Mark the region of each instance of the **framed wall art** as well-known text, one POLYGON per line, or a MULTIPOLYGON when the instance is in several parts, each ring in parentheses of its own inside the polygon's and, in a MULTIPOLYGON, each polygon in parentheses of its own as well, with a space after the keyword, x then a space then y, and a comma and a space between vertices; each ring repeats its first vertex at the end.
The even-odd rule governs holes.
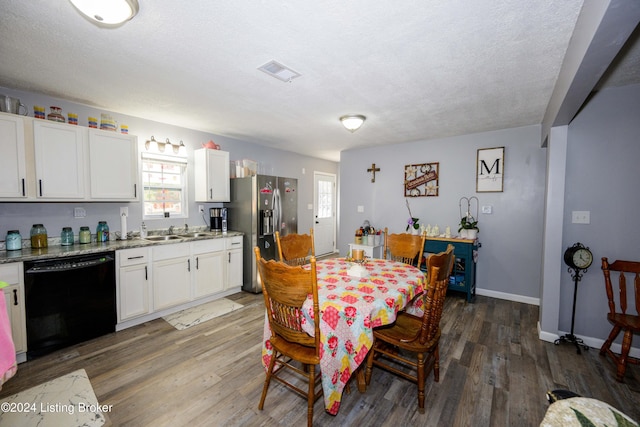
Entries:
POLYGON ((477 149, 477 169, 476 192, 502 192, 504 180, 504 147, 494 147, 496 148, 477 149))
POLYGON ((439 162, 434 163, 429 163, 409 165, 405 165, 405 174, 404 185, 405 189, 404 193, 405 197, 422 197, 439 196, 439 162))

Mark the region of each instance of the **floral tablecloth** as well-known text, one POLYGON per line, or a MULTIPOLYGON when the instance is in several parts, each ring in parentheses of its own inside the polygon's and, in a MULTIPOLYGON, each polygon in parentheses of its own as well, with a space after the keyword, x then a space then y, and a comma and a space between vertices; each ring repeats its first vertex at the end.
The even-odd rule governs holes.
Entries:
MULTIPOLYGON (((343 258, 319 261, 317 265, 319 301, 321 319, 320 328, 321 338, 320 363, 326 411, 334 415, 338 413, 343 390, 352 374, 364 360, 373 342, 372 328, 394 322, 398 312, 404 309, 418 295, 424 291, 425 282, 424 274, 419 269, 402 263, 380 259, 371 259, 365 264, 368 274, 365 278, 348 276, 349 264, 343 258)), ((262 355, 263 365, 267 366, 272 354, 272 348, 269 342, 270 332, 267 321, 265 322, 262 355)), ((310 334, 314 333, 312 298, 310 295, 304 306, 307 320, 304 329, 310 334)))

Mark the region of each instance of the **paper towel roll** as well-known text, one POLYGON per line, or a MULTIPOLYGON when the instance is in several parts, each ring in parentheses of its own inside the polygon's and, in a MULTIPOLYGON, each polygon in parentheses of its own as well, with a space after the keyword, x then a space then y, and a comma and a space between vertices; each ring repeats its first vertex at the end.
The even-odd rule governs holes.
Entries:
POLYGON ((121 222, 120 226, 121 230, 121 240, 126 240, 127 238, 127 218, 125 214, 121 214, 121 222))

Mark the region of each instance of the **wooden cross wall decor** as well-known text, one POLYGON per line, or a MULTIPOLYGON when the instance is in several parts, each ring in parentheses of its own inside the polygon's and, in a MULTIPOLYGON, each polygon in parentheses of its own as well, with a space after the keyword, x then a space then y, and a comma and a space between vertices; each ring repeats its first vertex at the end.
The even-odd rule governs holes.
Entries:
POLYGON ((372 163, 371 168, 367 169, 367 172, 372 173, 372 175, 371 182, 374 183, 375 181, 375 174, 380 171, 380 168, 376 168, 376 167, 375 163, 372 163))

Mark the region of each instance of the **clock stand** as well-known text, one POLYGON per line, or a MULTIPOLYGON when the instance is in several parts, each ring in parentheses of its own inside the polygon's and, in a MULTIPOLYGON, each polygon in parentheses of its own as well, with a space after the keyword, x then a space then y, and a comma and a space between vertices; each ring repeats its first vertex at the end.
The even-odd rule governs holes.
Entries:
POLYGON ((580 269, 572 269, 570 268, 568 269, 571 273, 572 277, 574 280, 574 287, 573 304, 572 313, 571 330, 569 334, 566 334, 555 340, 554 344, 558 345, 559 343, 564 342, 571 343, 575 344, 578 354, 581 354, 581 346, 585 351, 589 349, 589 346, 586 345, 582 339, 575 336, 574 334, 575 312, 576 308, 577 286, 582 277, 582 273, 580 269))
POLYGON ((557 345, 563 342, 572 343, 576 346, 577 354, 581 354, 581 346, 586 352, 589 348, 582 340, 574 335, 574 329, 576 305, 578 282, 582 279, 583 275, 591 264, 593 257, 588 247, 585 246, 578 242, 566 250, 564 255, 565 263, 569 266, 568 271, 571 275, 574 282, 574 288, 572 314, 571 327, 570 333, 562 336, 553 342, 557 345), (576 258, 581 261, 576 263, 576 258), (583 256, 587 256, 586 260, 583 256))

